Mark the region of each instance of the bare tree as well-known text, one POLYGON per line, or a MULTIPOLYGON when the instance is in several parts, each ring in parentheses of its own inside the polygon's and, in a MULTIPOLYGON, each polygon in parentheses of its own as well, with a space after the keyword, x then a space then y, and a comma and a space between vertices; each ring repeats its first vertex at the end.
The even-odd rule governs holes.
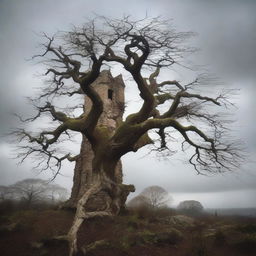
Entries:
POLYGON ((169 194, 166 190, 159 186, 151 186, 146 188, 141 192, 141 194, 140 195, 146 198, 149 203, 150 206, 155 209, 156 208, 166 207, 171 201, 171 198, 169 194))
POLYGON ((16 200, 20 200, 24 202, 27 207, 31 207, 34 204, 43 201, 49 198, 46 198, 47 185, 47 181, 39 179, 26 179, 17 182, 9 187, 12 190, 13 194, 13 199, 16 200))
POLYGON ((203 208, 202 204, 198 201, 194 200, 186 200, 181 202, 180 202, 177 208, 177 209, 183 213, 190 215, 198 215, 202 213, 204 208, 203 208))
MULTIPOLYGON (((56 143, 71 139, 74 132, 80 133, 90 142, 94 155, 92 162, 93 171, 90 180, 90 185, 84 192, 78 202, 74 222, 68 235, 70 243, 70 255, 74 255, 78 252, 77 243, 77 233, 84 220, 96 216, 106 216, 118 214, 127 196, 135 188, 117 182, 114 170, 120 158, 128 152, 135 151, 155 141, 148 133, 151 129, 157 133, 159 140, 155 145, 158 151, 166 150, 171 154, 173 144, 168 142, 170 133, 174 131, 173 135, 182 138, 182 150, 186 150, 190 154, 189 161, 198 173, 217 173, 236 168, 241 160, 238 145, 234 140, 229 142, 225 127, 225 123, 211 106, 226 106, 226 98, 225 94, 207 95, 202 95, 194 89, 201 84, 214 83, 207 75, 200 75, 192 81, 183 83, 172 79, 162 80, 159 73, 167 75, 169 70, 177 66, 181 69, 183 58, 186 53, 193 53, 195 49, 188 46, 185 41, 194 34, 190 32, 178 32, 171 28, 170 23, 160 18, 150 18, 134 21, 126 16, 121 19, 109 19, 102 17, 98 17, 79 27, 74 26, 71 31, 58 33, 52 37, 44 35, 46 42, 42 44, 43 52, 33 57, 38 59, 47 66, 45 75, 48 79, 46 86, 38 97, 32 101, 37 111, 36 116, 25 119, 20 116, 20 121, 27 122, 37 121, 46 115, 50 116, 56 126, 52 129, 43 129, 38 132, 30 132, 25 127, 14 131, 11 135, 17 135, 21 142, 20 147, 22 151, 19 155, 22 161, 28 157, 33 156, 39 159, 38 166, 43 169, 52 168, 57 176, 63 161, 74 161, 77 157, 63 151, 63 143, 57 148, 56 143), (92 86, 93 82, 99 77, 103 65, 113 68, 115 63, 129 74, 133 81, 131 85, 138 90, 142 105, 138 112, 128 115, 126 119, 119 122, 114 130, 110 130, 106 127, 99 125, 98 121, 104 110, 104 102, 92 86), (66 112, 64 108, 56 107, 61 98, 74 98, 78 95, 86 95, 91 101, 91 108, 86 114, 82 111, 66 112), (94 200, 102 198, 104 207, 98 208, 91 208, 87 205, 94 200)), ((73 109, 81 106, 75 98, 76 105, 73 109)))
POLYGON ((20 181, 19 181, 12 185, 5 187, 6 189, 9 193, 10 194, 8 198, 13 200, 17 200, 21 201, 25 203, 26 207, 30 207, 36 204, 44 202, 51 202, 51 203, 60 201, 64 201, 67 197, 67 189, 64 188, 56 184, 52 184, 45 180, 39 179, 25 179, 20 181))

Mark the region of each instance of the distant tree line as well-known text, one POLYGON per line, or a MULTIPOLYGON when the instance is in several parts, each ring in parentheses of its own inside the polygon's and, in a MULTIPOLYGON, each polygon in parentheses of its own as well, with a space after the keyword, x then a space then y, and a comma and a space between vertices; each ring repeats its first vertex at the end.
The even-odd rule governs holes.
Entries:
POLYGON ((30 207, 37 204, 44 203, 56 203, 67 200, 68 194, 67 189, 57 184, 51 183, 48 181, 40 179, 24 179, 13 184, 9 186, 0 186, 0 200, 1 202, 9 200, 23 203, 26 207, 30 207))

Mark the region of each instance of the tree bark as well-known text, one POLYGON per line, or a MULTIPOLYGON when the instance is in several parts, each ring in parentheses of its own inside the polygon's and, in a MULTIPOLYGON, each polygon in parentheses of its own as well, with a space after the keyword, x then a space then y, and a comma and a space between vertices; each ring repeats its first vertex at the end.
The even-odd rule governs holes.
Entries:
MULTIPOLYGON (((134 185, 123 185, 120 179, 121 162, 116 160, 116 162, 111 159, 106 159, 99 162, 94 166, 94 161, 90 161, 92 167, 89 172, 83 173, 82 165, 77 165, 77 169, 81 172, 77 174, 81 181, 82 175, 85 175, 87 179, 73 187, 73 202, 77 202, 76 207, 76 212, 74 220, 68 235, 68 239, 70 246, 70 256, 76 256, 79 250, 78 245, 78 232, 84 221, 97 216, 114 216, 118 214, 124 206, 126 199, 130 192, 134 192, 134 185), (109 166, 110 161, 112 166, 116 166, 116 170, 114 177, 108 176, 109 170, 104 169, 104 166, 109 166), (96 168, 100 166, 98 171, 96 168), (114 180, 116 176, 118 179, 114 180)), ((84 255, 86 252, 83 252, 84 255)))
MULTIPOLYGON (((95 178, 94 180, 92 169, 93 169, 92 165, 94 154, 90 144, 84 136, 81 145, 80 154, 75 163, 74 173, 73 180, 73 185, 70 199, 66 202, 65 207, 70 208, 76 209, 78 201, 83 195, 91 186, 94 182, 95 178)), ((116 165, 115 172, 115 182, 120 185, 122 185, 122 176, 123 178, 121 160, 119 160, 116 165)), ((94 203, 97 208, 100 209, 103 207, 104 196, 99 195, 97 199, 95 197, 94 203)))

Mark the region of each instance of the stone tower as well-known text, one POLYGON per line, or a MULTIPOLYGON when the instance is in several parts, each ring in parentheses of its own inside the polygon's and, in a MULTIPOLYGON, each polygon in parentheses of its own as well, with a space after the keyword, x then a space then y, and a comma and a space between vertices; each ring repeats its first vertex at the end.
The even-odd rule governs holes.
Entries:
MULTIPOLYGON (((118 123, 122 121, 122 117, 124 112, 124 88, 125 86, 121 75, 113 77, 110 71, 105 70, 100 73, 100 75, 92 85, 98 93, 103 101, 104 108, 103 112, 99 120, 97 125, 106 126, 109 130, 114 132, 116 128, 118 123)), ((74 172, 73 182, 73 186, 70 199, 67 206, 75 207, 77 202, 89 186, 92 175, 92 160, 94 156, 91 146, 87 139, 83 137, 79 156, 76 160, 74 172)), ((120 160, 115 171, 115 176, 118 183, 122 183, 122 166, 120 160)), ((92 105, 91 101, 86 95, 85 98, 84 111, 86 115, 89 112, 92 105)), ((103 197, 97 199, 93 202, 94 206, 98 205, 100 209, 101 202, 97 202, 98 200, 102 200, 105 198, 103 197)))

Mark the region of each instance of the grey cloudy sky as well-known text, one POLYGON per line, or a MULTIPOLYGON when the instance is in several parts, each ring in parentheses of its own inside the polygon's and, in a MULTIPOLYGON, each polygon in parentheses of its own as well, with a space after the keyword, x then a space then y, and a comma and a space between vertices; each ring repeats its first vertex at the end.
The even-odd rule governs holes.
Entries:
MULTIPOLYGON (((38 51, 36 46, 41 39, 35 34, 43 31, 51 34, 59 30, 67 30, 71 24, 80 24, 95 13, 112 17, 120 17, 124 14, 129 14, 136 18, 144 17, 146 13, 150 16, 160 15, 172 19, 177 30, 198 32, 198 36, 192 42, 201 49, 196 58, 198 62, 208 64, 213 71, 220 76, 228 87, 241 88, 240 93, 236 100, 239 108, 235 110, 237 122, 234 127, 238 131, 237 135, 244 140, 252 159, 256 156, 255 152, 256 146, 255 114, 256 80, 256 1, 252 0, 133 0, 126 1, 122 0, 99 0, 95 1, 87 0, 76 0, 72 1, 62 0, 37 0, 0 0, 0 121, 0 133, 3 134, 11 123, 7 113, 17 109, 28 112, 23 96, 33 95, 33 88, 41 84, 41 80, 35 75, 39 68, 27 60, 38 51)), ((209 178, 196 175, 191 166, 185 165, 178 160, 181 156, 175 156, 167 162, 160 162, 153 158, 141 158, 146 152, 135 154, 131 153, 123 158, 125 181, 136 185, 138 193, 145 187, 151 185, 159 185, 170 191, 174 198, 176 204, 179 200, 188 199, 198 199, 207 207, 215 207, 256 206, 255 194, 256 188, 255 162, 251 161, 243 166, 243 170, 209 178)), ((20 179, 37 175, 28 163, 17 167, 14 161, 9 159, 9 147, 4 140, 0 140, 0 184, 11 184, 20 179)), ((73 166, 68 164, 63 171, 63 176, 58 177, 56 182, 71 187, 72 182, 73 166)), ((40 175, 40 177, 49 177, 49 173, 40 175)))

